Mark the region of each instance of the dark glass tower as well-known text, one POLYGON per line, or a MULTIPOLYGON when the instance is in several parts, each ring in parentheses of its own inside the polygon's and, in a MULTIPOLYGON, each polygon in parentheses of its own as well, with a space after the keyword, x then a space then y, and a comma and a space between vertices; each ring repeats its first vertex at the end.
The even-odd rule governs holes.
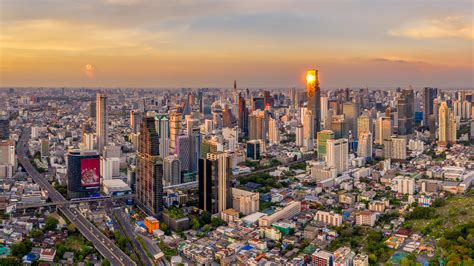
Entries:
POLYGON ((314 117, 314 128, 315 138, 317 137, 316 135, 320 130, 320 123, 321 119, 320 118, 321 114, 320 99, 321 98, 319 84, 318 74, 318 70, 311 70, 307 71, 306 82, 307 80, 307 92, 308 104, 307 106, 308 110, 311 110, 314 117))

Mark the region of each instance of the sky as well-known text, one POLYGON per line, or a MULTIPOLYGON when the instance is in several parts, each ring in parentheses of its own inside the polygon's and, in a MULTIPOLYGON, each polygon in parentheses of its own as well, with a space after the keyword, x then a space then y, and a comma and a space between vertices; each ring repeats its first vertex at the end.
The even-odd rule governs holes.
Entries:
POLYGON ((128 87, 132 88, 231 87, 236 79, 239 87, 304 87, 305 70, 319 69, 321 88, 352 87, 425 87, 474 88, 473 1, 467 0, 290 0, 117 0, 0 0, 0 87, 128 87))

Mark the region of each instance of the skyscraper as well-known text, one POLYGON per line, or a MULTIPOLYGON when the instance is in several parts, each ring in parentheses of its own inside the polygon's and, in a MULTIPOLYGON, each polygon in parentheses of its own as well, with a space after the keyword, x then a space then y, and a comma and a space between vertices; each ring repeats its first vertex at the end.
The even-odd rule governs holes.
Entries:
POLYGON ((108 123, 107 104, 107 96, 101 93, 97 93, 96 98, 96 125, 97 147, 100 154, 102 153, 104 147, 107 146, 108 136, 107 127, 108 123))
POLYGON ((315 121, 314 116, 311 110, 308 109, 305 113, 304 115, 303 126, 304 136, 303 145, 307 151, 315 149, 314 148, 314 129, 315 129, 314 125, 315 121))
POLYGON ((208 153, 206 158, 199 159, 198 183, 199 191, 199 208, 207 211, 213 214, 222 212, 232 205, 231 198, 229 172, 228 157, 226 153, 222 152, 215 152, 211 153, 208 153))
POLYGON ((349 158, 348 139, 327 139, 326 156, 326 161, 328 166, 334 168, 338 174, 348 170, 349 164, 349 158))
POLYGON ((325 158, 327 149, 327 140, 330 139, 334 139, 335 137, 334 132, 330 130, 323 130, 317 133, 317 144, 318 158, 325 158))
POLYGON ((359 157, 372 157, 372 134, 369 132, 363 132, 359 134, 358 146, 357 153, 359 157))
POLYGON ((398 112, 398 133, 401 135, 406 135, 414 133, 414 126, 415 122, 414 117, 414 94, 412 89, 402 89, 400 100, 399 98, 397 106, 398 112))
POLYGON ((238 126, 243 134, 244 136, 248 136, 248 121, 249 117, 248 110, 246 106, 246 102, 245 100, 239 92, 238 101, 238 126))
POLYGON ((175 153, 175 149, 177 136, 181 134, 182 130, 182 113, 172 112, 169 119, 171 121, 169 122, 170 128, 170 142, 169 149, 170 147, 170 152, 175 153))
POLYGON ((307 70, 306 80, 307 84, 308 111, 309 109, 312 112, 314 121, 313 126, 314 128, 313 133, 313 137, 315 137, 315 134, 320 131, 320 123, 321 109, 320 111, 321 100, 319 84, 318 70, 307 70))
POLYGON ((444 147, 450 144, 456 144, 456 122, 452 110, 448 107, 446 102, 442 102, 439 111, 439 122, 438 145, 444 147))
POLYGON ((95 151, 89 151, 69 150, 67 157, 67 176, 68 182, 67 191, 69 198, 79 198, 91 196, 99 192, 100 184, 100 159, 99 154, 95 151))
POLYGON ((181 163, 181 167, 182 171, 187 172, 191 171, 190 170, 190 147, 191 149, 190 136, 188 135, 179 135, 176 140, 175 154, 177 155, 181 163))
POLYGON ((198 168, 198 160, 200 156, 201 142, 201 135, 199 127, 195 127, 191 129, 190 138, 190 157, 189 159, 190 163, 190 167, 189 171, 194 173, 197 172, 198 168))
POLYGON ((392 135, 392 128, 393 128, 391 119, 388 117, 383 116, 378 118, 377 117, 376 126, 376 137, 374 142, 377 144, 383 144, 383 141, 388 138, 392 135))
POLYGON ((176 185, 181 183, 181 164, 177 155, 170 155, 166 157, 165 157, 163 161, 163 176, 164 184, 167 186, 172 185, 176 185))
POLYGON ((350 102, 347 102, 343 103, 343 110, 344 118, 347 123, 349 127, 349 129, 354 137, 357 137, 357 118, 359 114, 359 105, 358 103, 350 102))
POLYGON ((159 152, 162 157, 163 158, 167 157, 170 153, 170 122, 168 118, 165 114, 164 114, 156 116, 156 121, 157 131, 159 135, 159 152))
POLYGON ((279 144, 280 142, 280 136, 278 122, 276 119, 272 118, 269 119, 268 128, 268 134, 270 143, 279 144))
POLYGON ((259 139, 266 140, 266 116, 264 111, 259 110, 255 110, 250 116, 249 114, 249 138, 250 140, 255 139, 259 139))
POLYGON ((0 119, 0 140, 8 140, 10 136, 9 129, 10 131, 9 124, 10 122, 8 118, 7 117, 3 117, 1 118, 0 119))
MULTIPOLYGON (((366 114, 364 113, 357 118, 357 130, 358 136, 363 133, 367 133, 372 132, 372 125, 370 117, 366 114)), ((358 138, 360 138, 359 136, 358 138)))
POLYGON ((433 102, 435 98, 436 100, 437 94, 437 89, 432 88, 428 87, 425 87, 423 91, 423 119, 424 125, 428 125, 429 117, 434 114, 434 106, 433 102))
POLYGON ((137 155, 136 180, 136 195, 137 203, 147 211, 151 215, 156 216, 160 216, 163 209, 163 204, 162 200, 163 194, 163 184, 162 180, 163 176, 163 160, 159 153, 159 137, 156 131, 155 121, 155 117, 144 117, 142 123, 139 139, 139 143, 137 155))
POLYGON ((139 111, 137 110, 131 110, 130 113, 130 126, 132 130, 133 133, 137 133, 140 131, 141 119, 141 115, 139 111))

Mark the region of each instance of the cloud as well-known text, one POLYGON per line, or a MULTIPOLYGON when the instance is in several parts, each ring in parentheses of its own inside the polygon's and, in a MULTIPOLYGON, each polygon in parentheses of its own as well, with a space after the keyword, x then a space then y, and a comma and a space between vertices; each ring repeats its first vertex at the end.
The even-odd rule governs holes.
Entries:
POLYGON ((420 20, 409 23, 401 27, 401 28, 389 31, 389 35, 417 39, 434 39, 457 38, 470 40, 474 39, 473 27, 469 20, 461 16, 448 16, 441 19, 420 20))
POLYGON ((375 58, 370 61, 381 62, 399 63, 403 63, 420 64, 424 63, 426 62, 413 60, 403 58, 391 57, 382 57, 378 58, 375 58))

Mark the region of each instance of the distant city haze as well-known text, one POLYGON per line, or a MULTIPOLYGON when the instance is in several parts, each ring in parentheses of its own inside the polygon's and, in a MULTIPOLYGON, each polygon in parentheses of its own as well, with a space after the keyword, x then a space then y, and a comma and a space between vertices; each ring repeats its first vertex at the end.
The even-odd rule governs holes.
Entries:
POLYGON ((471 0, 445 1, 380 1, 372 0, 350 1, 292 1, 288 0, 266 1, 157 1, 135 0, 34 1, 1 0, 0 5, 0 87, 129 87, 133 88, 158 87, 231 87, 234 79, 239 80, 238 87, 305 87, 305 70, 318 68, 322 88, 351 87, 407 87, 474 88, 473 25, 473 4, 471 0))

